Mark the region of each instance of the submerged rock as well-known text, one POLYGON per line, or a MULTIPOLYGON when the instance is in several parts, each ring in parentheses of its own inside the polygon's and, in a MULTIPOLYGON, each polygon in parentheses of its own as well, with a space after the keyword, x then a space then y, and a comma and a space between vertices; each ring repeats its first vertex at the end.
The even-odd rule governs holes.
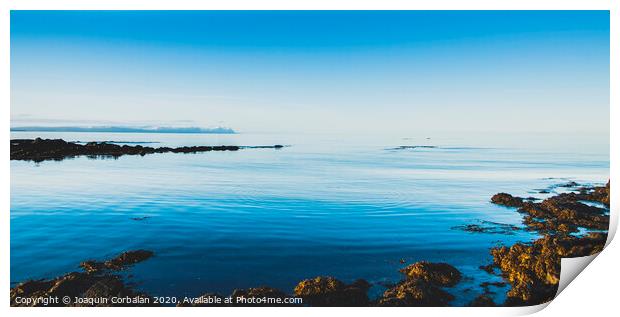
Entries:
POLYGON ((479 285, 488 292, 489 287, 493 286, 494 287, 502 287, 506 286, 506 283, 504 282, 484 282, 479 285))
POLYGON ((482 224, 471 224, 455 226, 450 229, 456 230, 460 230, 473 233, 497 234, 510 235, 514 234, 515 230, 516 232, 522 229, 513 225, 491 222, 487 221, 483 221, 482 224))
POLYGON ((93 260, 85 261, 79 264, 85 271, 91 273, 95 273, 100 272, 104 270, 121 270, 131 265, 144 261, 153 256, 154 253, 152 251, 144 250, 136 250, 134 251, 129 251, 122 253, 116 257, 112 259, 108 260, 104 262, 100 262, 93 260))
POLYGON ((557 187, 572 188, 580 186, 581 185, 573 181, 569 181, 568 183, 558 185, 557 187))
POLYGON ((489 265, 485 265, 479 266, 479 269, 483 270, 490 274, 495 274, 495 265, 491 264, 487 264, 489 265))
POLYGON ((302 298, 305 304, 312 306, 366 306, 370 303, 367 294, 370 284, 364 280, 358 280, 351 284, 347 285, 340 281, 332 277, 325 277, 321 276, 313 279, 307 279, 302 281, 295 287, 294 292, 295 295, 302 298))
POLYGON ((143 216, 141 217, 134 217, 130 218, 131 220, 138 221, 142 221, 146 220, 150 218, 149 216, 143 216))

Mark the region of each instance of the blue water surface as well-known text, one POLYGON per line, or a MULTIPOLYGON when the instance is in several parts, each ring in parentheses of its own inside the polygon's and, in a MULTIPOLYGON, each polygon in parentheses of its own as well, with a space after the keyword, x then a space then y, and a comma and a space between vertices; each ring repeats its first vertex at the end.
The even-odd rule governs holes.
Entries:
MULTIPOLYGON (((492 205, 489 197, 498 192, 543 198, 550 194, 539 194, 537 190, 570 180, 593 184, 605 183, 609 176, 608 140, 554 135, 499 136, 382 136, 246 134, 224 135, 100 133, 13 132, 11 138, 61 138, 70 141, 158 142, 146 146, 213 145, 292 145, 281 149, 245 149, 234 152, 211 152, 191 154, 159 154, 102 159, 81 157, 59 161, 32 162, 11 161, 11 285, 28 279, 49 278, 78 269, 78 264, 85 259, 107 259, 127 250, 150 249, 156 256, 122 273, 139 289, 158 296, 196 296, 208 292, 230 294, 233 289, 267 285, 290 292, 300 280, 328 274, 348 283, 362 277, 373 284, 372 295, 378 296, 387 284, 397 282, 401 277, 397 270, 408 264, 422 260, 448 262, 463 272, 465 279, 449 292, 458 296, 452 305, 463 305, 482 292, 480 282, 500 280, 478 268, 490 262, 489 247, 536 239, 535 234, 517 231, 512 234, 469 233, 452 227, 486 221, 521 225, 521 216, 513 209, 492 205), (429 145, 438 147, 393 150, 400 145, 429 145)), ((499 289, 496 300, 501 301, 503 292, 499 289)))

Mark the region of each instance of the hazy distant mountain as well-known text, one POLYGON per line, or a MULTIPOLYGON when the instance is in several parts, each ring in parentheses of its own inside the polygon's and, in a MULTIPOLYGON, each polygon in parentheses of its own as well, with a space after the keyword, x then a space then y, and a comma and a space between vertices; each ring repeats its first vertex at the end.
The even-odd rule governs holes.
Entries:
POLYGON ((11 127, 11 131, 43 132, 96 132, 119 133, 186 133, 209 134, 233 134, 237 133, 233 129, 224 127, 209 128, 189 127, 135 127, 113 126, 80 127, 73 127, 69 126, 57 127, 35 126, 25 126, 23 127, 11 127))

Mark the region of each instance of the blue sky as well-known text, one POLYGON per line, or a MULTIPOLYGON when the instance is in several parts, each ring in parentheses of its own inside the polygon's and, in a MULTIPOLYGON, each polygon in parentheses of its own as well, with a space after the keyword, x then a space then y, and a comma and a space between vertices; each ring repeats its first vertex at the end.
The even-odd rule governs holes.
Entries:
POLYGON ((11 125, 102 125, 227 126, 242 132, 331 132, 354 133, 378 130, 394 133, 407 133, 445 131, 455 133, 472 131, 495 132, 576 132, 609 133, 609 13, 605 11, 345 11, 211 11, 12 11, 11 17, 11 125))

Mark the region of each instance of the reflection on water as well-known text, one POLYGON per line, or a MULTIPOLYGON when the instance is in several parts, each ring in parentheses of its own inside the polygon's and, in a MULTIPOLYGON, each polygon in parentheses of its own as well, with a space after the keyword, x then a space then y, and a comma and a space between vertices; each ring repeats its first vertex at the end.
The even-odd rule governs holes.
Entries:
POLYGON ((492 205, 488 199, 498 191, 544 199, 548 195, 535 190, 563 182, 549 177, 604 184, 608 179, 609 157, 604 139, 599 147, 585 141, 588 147, 569 145, 553 139, 488 140, 474 137, 460 139, 369 136, 365 137, 258 134, 206 135, 75 133, 12 133, 12 138, 62 138, 68 141, 89 141, 158 142, 157 146, 291 144, 277 152, 272 149, 250 149, 246 151, 187 154, 155 154, 144 156, 123 156, 114 160, 90 160, 85 157, 38 163, 11 160, 11 281, 49 277, 77 269, 76 264, 88 258, 105 259, 130 249, 147 249, 155 251, 156 256, 126 272, 138 287, 154 295, 198 295, 210 290, 226 294, 233 289, 266 285, 290 291, 299 280, 320 275, 330 275, 347 282, 363 277, 374 284, 373 292, 380 293, 382 283, 398 281, 401 259, 409 263, 421 260, 449 262, 461 270, 467 278, 451 291, 460 295, 454 304, 463 304, 481 292, 480 282, 498 280, 477 267, 490 263, 489 248, 497 244, 532 240, 532 233, 516 230, 512 234, 467 232, 453 227, 490 222, 508 225, 520 225, 520 215, 511 209, 492 205))

